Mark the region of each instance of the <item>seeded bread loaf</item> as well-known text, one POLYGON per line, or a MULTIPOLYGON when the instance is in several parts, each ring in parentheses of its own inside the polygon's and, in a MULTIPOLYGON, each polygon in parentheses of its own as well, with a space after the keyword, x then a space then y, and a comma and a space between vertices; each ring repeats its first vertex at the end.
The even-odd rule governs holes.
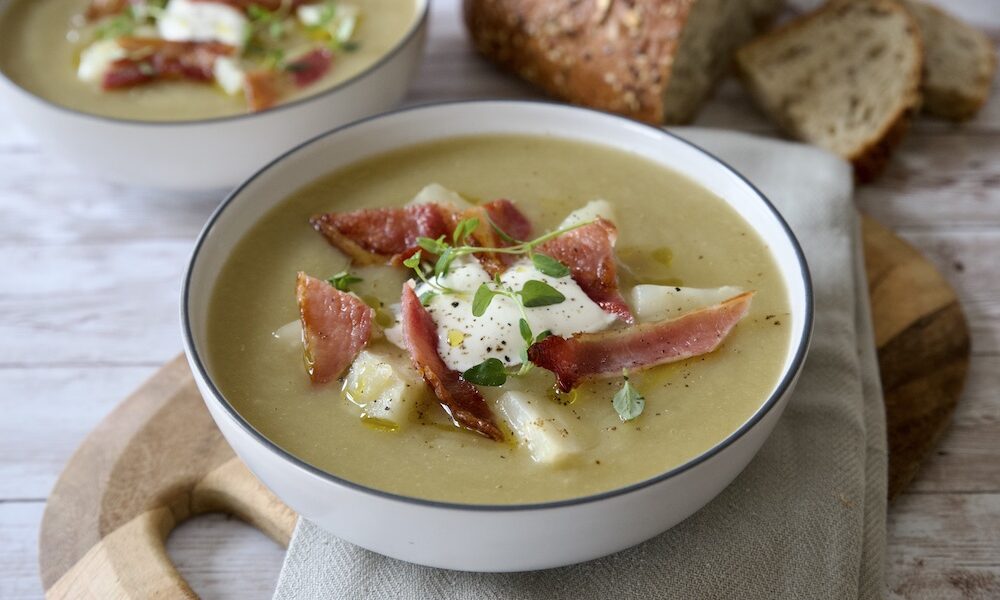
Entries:
POLYGON ((690 121, 730 62, 733 49, 753 36, 759 24, 766 23, 782 4, 779 0, 464 0, 465 20, 476 48, 490 60, 562 99, 652 123, 677 123, 690 121))
POLYGON ((923 87, 923 110, 933 115, 957 121, 966 120, 975 115, 987 99, 997 68, 997 58, 993 43, 986 35, 937 8, 923 3, 907 0, 904 5, 916 19, 923 38, 925 53, 925 65, 923 87))
POLYGON ((923 53, 920 35, 913 19, 902 6, 891 0, 849 1, 840 0, 829 3, 762 36, 737 52, 737 67, 745 83, 762 110, 791 135, 835 152, 853 163, 857 178, 862 181, 872 180, 883 170, 894 147, 899 143, 920 103, 920 90, 923 53))

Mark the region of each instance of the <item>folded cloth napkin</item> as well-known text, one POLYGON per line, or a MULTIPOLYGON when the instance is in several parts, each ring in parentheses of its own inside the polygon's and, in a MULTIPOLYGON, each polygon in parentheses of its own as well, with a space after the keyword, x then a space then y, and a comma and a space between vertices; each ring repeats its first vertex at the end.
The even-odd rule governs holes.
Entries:
POLYGON ((274 596, 279 600, 312 598, 489 599, 719 598, 872 599, 884 596, 883 572, 886 501, 886 461, 885 422, 864 279, 857 215, 851 202, 852 178, 848 166, 836 157, 808 146, 729 132, 679 128, 674 132, 720 157, 751 180, 781 210, 802 243, 813 274, 816 304, 815 336, 798 386, 774 432, 745 471, 711 503, 678 526, 634 548, 580 565, 538 572, 494 574, 456 572, 413 565, 372 553, 335 538, 307 521, 299 520, 274 596))

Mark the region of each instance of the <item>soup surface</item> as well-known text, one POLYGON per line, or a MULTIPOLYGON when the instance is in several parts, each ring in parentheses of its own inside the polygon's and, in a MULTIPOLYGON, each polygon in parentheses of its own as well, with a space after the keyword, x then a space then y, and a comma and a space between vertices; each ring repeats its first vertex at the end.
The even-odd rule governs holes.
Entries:
MULTIPOLYGON (((159 21, 150 16, 138 26, 119 15, 89 21, 84 17, 91 0, 10 0, 0 17, 0 70, 15 83, 37 96, 72 109, 109 117, 146 121, 183 121, 230 116, 313 95, 361 73, 396 46, 409 30, 416 16, 416 0, 352 0, 348 3, 314 0, 312 17, 319 25, 306 26, 296 13, 286 11, 282 20, 277 18, 278 11, 255 11, 233 27, 247 27, 259 33, 226 57, 230 67, 223 74, 210 65, 195 71, 193 79, 187 75, 145 78, 147 71, 121 72, 114 89, 105 89, 105 77, 110 64, 106 49, 93 53, 89 80, 81 79, 81 59, 90 47, 103 41, 113 44, 119 35, 131 38, 158 37, 159 21), (326 29, 335 30, 344 21, 331 19, 338 7, 349 7, 350 27, 342 27, 343 43, 332 40, 326 29), (252 79, 260 84, 251 95, 248 74, 272 72, 276 77, 252 79), (295 62, 313 51, 323 51, 323 61, 295 62)), ((228 40, 239 35, 206 33, 198 28, 211 27, 211 22, 198 21, 188 29, 176 26, 173 35, 228 40)), ((224 11, 236 11, 222 3, 181 1, 189 5, 224 11)), ((136 64, 152 73, 149 65, 136 64)), ((134 52, 149 53, 142 46, 134 52)))
MULTIPOLYGON (((501 504, 549 501, 603 492, 647 479, 695 458, 735 431, 760 408, 777 383, 790 342, 788 295, 768 247, 729 206, 688 178, 641 158, 612 149, 545 137, 498 136, 457 138, 398 151, 364 161, 310 183, 271 211, 238 245, 219 276, 211 303, 207 362, 215 382, 235 409, 269 439, 312 465, 349 480, 386 491, 428 499, 473 503, 501 504), (429 182, 436 182, 475 201, 509 198, 532 220, 537 234, 557 227, 567 214, 599 197, 613 204, 619 231, 616 250, 621 287, 626 299, 635 284, 715 288, 726 285, 756 291, 750 311, 715 353, 631 373, 629 382, 645 399, 645 408, 639 417, 623 422, 611 401, 624 384, 621 376, 586 383, 569 394, 554 394, 552 374, 540 368, 509 380, 505 387, 534 393, 567 427, 576 447, 572 458, 555 464, 542 464, 517 440, 497 442, 453 426, 430 392, 415 421, 399 429, 361 418, 337 380, 321 386, 310 382, 303 365, 302 345, 273 335, 299 316, 295 293, 296 272, 302 271, 323 279, 348 268, 363 280, 350 289, 380 307, 398 303, 401 285, 411 273, 391 267, 356 267, 309 226, 311 214, 403 205, 429 182)), ((495 412, 500 389, 480 388, 495 412)))

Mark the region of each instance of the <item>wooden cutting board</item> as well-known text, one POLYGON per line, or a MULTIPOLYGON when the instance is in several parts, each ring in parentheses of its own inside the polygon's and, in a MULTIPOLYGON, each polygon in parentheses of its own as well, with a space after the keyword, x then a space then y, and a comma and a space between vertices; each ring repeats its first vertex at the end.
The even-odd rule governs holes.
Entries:
MULTIPOLYGON (((231 451, 209 416, 183 357, 176 358, 127 399, 94 430, 70 460, 50 496, 41 526, 40 561, 42 582, 48 598, 196 598, 168 558, 163 542, 171 530, 187 518, 207 512, 226 512, 251 523, 283 545, 287 545, 297 516, 257 481, 231 451)), ((964 383, 969 357, 969 334, 957 297, 935 268, 910 246, 870 218, 864 218, 863 235, 876 340, 888 421, 890 499, 896 496, 910 482, 948 424, 964 383)))

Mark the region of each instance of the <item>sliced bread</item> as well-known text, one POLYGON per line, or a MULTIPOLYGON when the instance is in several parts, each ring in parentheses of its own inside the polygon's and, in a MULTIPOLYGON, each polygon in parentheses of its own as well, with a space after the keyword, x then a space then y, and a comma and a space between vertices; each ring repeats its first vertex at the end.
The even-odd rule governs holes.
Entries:
POLYGON ((890 0, 871 0, 867 2, 847 2, 840 0, 829 3, 762 36, 737 52, 736 63, 742 78, 762 110, 791 135, 834 152, 852 162, 857 178, 862 181, 872 180, 883 170, 893 149, 902 138, 919 103, 923 54, 920 36, 912 17, 898 4, 890 0))
POLYGON ((997 68, 997 57, 993 43, 985 34, 935 7, 919 2, 908 0, 903 4, 916 19, 923 37, 925 52, 925 66, 923 86, 923 110, 929 114, 957 121, 969 119, 980 109, 988 97, 997 68))
POLYGON ((651 123, 677 123, 690 121, 730 64, 734 49, 755 35, 758 25, 766 22, 780 9, 781 0, 464 0, 465 21, 476 48, 490 60, 545 90, 549 94, 575 103, 617 113, 651 123))

